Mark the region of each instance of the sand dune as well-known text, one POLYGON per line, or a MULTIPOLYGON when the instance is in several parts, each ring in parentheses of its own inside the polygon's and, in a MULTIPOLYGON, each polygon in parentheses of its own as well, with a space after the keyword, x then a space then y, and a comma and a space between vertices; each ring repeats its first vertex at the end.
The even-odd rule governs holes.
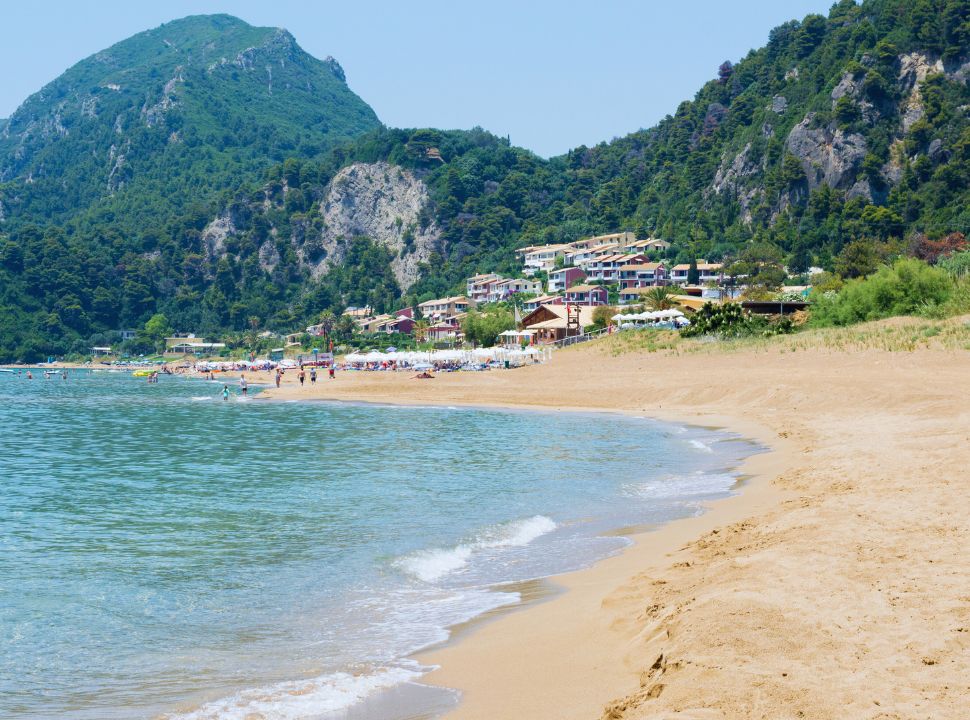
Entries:
POLYGON ((505 372, 445 374, 427 382, 402 373, 342 373, 309 389, 287 385, 269 395, 421 403, 464 403, 616 410, 729 428, 765 442, 773 452, 753 457, 746 469, 753 477, 739 496, 718 503, 707 513, 637 537, 635 547, 590 569, 556 579, 570 591, 483 625, 468 636, 423 658, 442 666, 430 680, 463 690, 464 702, 449 718, 511 718, 965 718, 970 716, 970 376, 967 349, 930 348, 901 353, 863 347, 799 349, 793 341, 781 340, 733 350, 612 354, 613 341, 558 352, 550 365, 505 372))

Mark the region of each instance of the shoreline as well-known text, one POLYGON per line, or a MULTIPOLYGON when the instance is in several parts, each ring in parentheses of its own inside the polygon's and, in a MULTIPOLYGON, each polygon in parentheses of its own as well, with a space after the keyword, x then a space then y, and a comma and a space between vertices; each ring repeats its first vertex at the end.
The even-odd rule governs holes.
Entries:
MULTIPOLYGON (((589 694, 584 686, 591 680, 599 687, 612 687, 606 698, 634 692, 639 685, 640 670, 621 672, 609 661, 626 651, 627 638, 605 625, 594 628, 575 624, 571 618, 588 618, 607 597, 633 575, 661 571, 664 563, 675 562, 687 543, 726 524, 736 523, 790 499, 791 494, 772 486, 771 480, 786 469, 785 442, 766 442, 767 437, 753 438, 750 426, 742 434, 732 425, 699 425, 690 417, 670 414, 657 420, 730 432, 760 447, 733 470, 738 486, 731 496, 701 503, 701 514, 678 518, 638 532, 616 534, 631 541, 627 547, 584 568, 544 578, 556 591, 540 603, 526 602, 497 609, 484 618, 473 620, 462 635, 413 656, 420 664, 437 667, 416 682, 460 691, 459 705, 441 717, 447 720, 488 719, 500 717, 537 717, 555 703, 557 718, 588 718, 600 715, 605 697, 589 694), (494 671, 482 674, 481 653, 505 657, 504 663, 488 665, 494 671), (495 704, 491 688, 499 684, 517 700, 511 707, 506 698, 495 704), (551 691, 542 692, 542 675, 552 678, 551 691), (591 631, 596 636, 594 644, 589 642, 591 631), (530 639, 528 647, 521 641, 524 636, 530 639), (541 667, 543 673, 528 672, 541 667)), ((610 409, 583 408, 583 412, 618 412, 610 409)))
MULTIPOLYGON (((530 667, 550 665, 549 645, 562 636, 563 617, 577 617, 590 610, 591 596, 606 595, 635 572, 659 569, 664 560, 676 556, 686 543, 724 524, 734 523, 788 500, 792 494, 772 486, 771 481, 790 465, 788 441, 767 428, 728 415, 703 418, 680 412, 599 406, 556 406, 506 402, 465 402, 436 398, 399 398, 391 394, 354 398, 321 396, 301 398, 291 397, 286 386, 279 388, 285 397, 273 397, 274 387, 262 391, 254 398, 269 402, 323 402, 368 405, 456 407, 484 410, 621 415, 729 433, 752 447, 738 466, 727 469, 737 480, 731 496, 701 503, 701 513, 626 532, 621 527, 608 535, 626 538, 631 544, 595 561, 588 567, 525 581, 536 589, 533 594, 512 605, 502 606, 448 628, 449 638, 435 645, 413 653, 407 657, 433 669, 412 684, 457 692, 460 698, 454 708, 439 716, 445 720, 491 719, 499 717, 537 717, 548 700, 536 692, 536 676, 525 671, 530 667), (511 708, 497 709, 488 697, 497 683, 508 689, 516 676, 527 678, 528 690, 524 695, 514 688, 511 694, 522 697, 531 695, 540 705, 530 702, 511 708), (522 655, 521 639, 523 632, 543 625, 551 630, 541 640, 543 658, 522 655), (501 675, 482 675, 481 656, 484 651, 517 657, 517 662, 489 665, 502 670, 501 675)), ((577 696, 557 699, 557 718, 598 716, 603 704, 603 698, 585 698, 581 682, 577 696)), ((571 667, 580 668, 585 682, 589 672, 567 649, 582 648, 582 657, 588 658, 588 643, 567 643, 565 647, 556 642, 557 692, 563 687, 561 670, 571 667)), ((638 672, 614 675, 615 668, 609 667, 609 678, 598 679, 612 686, 610 697, 635 690, 638 672)), ((622 648, 622 639, 599 643, 605 659, 622 648)), ((394 380, 411 379, 403 373, 392 373, 394 380)))
POLYGON ((751 476, 738 495, 717 501, 700 517, 679 520, 635 537, 635 545, 587 569, 553 579, 568 584, 565 594, 485 622, 454 644, 416 655, 440 668, 420 680, 460 690, 463 700, 446 718, 665 718, 674 713, 686 718, 869 717, 901 707, 906 715, 960 718, 970 698, 962 671, 970 662, 970 603, 958 580, 966 574, 970 535, 962 511, 970 500, 970 486, 960 481, 970 460, 970 417, 956 388, 965 386, 965 352, 931 348, 900 352, 874 347, 794 347, 784 341, 718 351, 612 353, 608 341, 558 351, 550 364, 506 371, 442 374, 421 383, 395 373, 338 373, 338 379, 303 389, 288 383, 263 392, 275 400, 373 401, 399 405, 490 406, 532 410, 602 410, 731 430, 770 449, 751 458, 738 472, 751 476))

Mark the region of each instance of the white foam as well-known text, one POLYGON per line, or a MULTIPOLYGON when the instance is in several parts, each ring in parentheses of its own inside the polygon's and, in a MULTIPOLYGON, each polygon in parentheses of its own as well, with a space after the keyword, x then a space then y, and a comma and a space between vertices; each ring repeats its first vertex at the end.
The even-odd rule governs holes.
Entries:
POLYGON ((702 471, 698 471, 690 475, 670 476, 664 478, 627 486, 625 490, 630 495, 646 499, 688 498, 721 493, 729 491, 736 481, 732 475, 721 473, 706 473, 702 471))
POLYGON ((487 530, 475 545, 481 548, 518 547, 526 546, 536 539, 555 530, 558 525, 550 518, 539 514, 530 518, 514 521, 496 528, 497 532, 487 530))
POLYGON ((472 548, 466 545, 462 545, 449 549, 435 549, 421 551, 397 560, 397 565, 408 573, 425 582, 432 582, 465 566, 472 554, 472 548))
POLYGON ((193 396, 192 398, 191 396, 191 401, 196 402, 206 401, 213 400, 214 398, 210 396, 193 396))
POLYGON ((493 526, 482 531, 474 541, 459 545, 454 548, 423 550, 398 559, 395 564, 409 574, 425 582, 433 582, 466 566, 476 551, 527 546, 536 539, 555 530, 557 525, 552 519, 541 515, 531 517, 493 526))
POLYGON ((287 681, 263 687, 243 690, 225 698, 207 703, 196 710, 187 713, 170 715, 167 720, 269 720, 305 720, 349 708, 373 693, 414 680, 422 675, 421 671, 403 667, 382 667, 363 674, 339 672, 304 680, 287 681))
POLYGON ((703 452, 712 453, 713 451, 711 447, 699 440, 695 439, 691 439, 689 442, 691 446, 703 452))

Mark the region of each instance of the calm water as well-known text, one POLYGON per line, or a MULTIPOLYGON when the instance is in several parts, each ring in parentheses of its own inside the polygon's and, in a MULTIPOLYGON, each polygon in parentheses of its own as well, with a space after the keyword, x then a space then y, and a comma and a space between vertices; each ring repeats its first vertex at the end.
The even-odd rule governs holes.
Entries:
MULTIPOLYGON (((505 583, 576 569, 620 549, 627 542, 604 531, 696 513, 701 502, 726 495, 736 482, 731 470, 753 447, 728 435, 619 416, 222 400, 217 397, 221 384, 165 376, 157 386, 126 375, 78 371, 66 381, 0 376, 0 718, 322 718, 366 716, 375 698, 410 687, 423 670, 407 655, 447 637, 447 627, 519 598, 505 583)), ((430 691, 418 696, 429 711, 454 698, 430 691)))

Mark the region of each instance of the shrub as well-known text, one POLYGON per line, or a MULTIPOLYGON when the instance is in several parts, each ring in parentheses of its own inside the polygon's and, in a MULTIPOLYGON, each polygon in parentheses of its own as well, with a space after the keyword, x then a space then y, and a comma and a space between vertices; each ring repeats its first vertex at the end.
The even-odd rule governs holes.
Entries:
POLYGON ((795 326, 789 318, 782 318, 772 323, 766 318, 753 316, 747 312, 737 303, 706 303, 691 319, 691 324, 680 333, 686 337, 694 337, 704 335, 713 335, 724 338, 733 338, 754 335, 768 336, 793 332, 795 326))
POLYGON ((886 265, 869 277, 851 280, 837 293, 816 294, 812 314, 813 325, 845 325, 897 315, 907 315, 914 314, 930 306, 942 305, 949 300, 954 288, 954 282, 946 272, 914 259, 900 259, 890 267, 886 265))

